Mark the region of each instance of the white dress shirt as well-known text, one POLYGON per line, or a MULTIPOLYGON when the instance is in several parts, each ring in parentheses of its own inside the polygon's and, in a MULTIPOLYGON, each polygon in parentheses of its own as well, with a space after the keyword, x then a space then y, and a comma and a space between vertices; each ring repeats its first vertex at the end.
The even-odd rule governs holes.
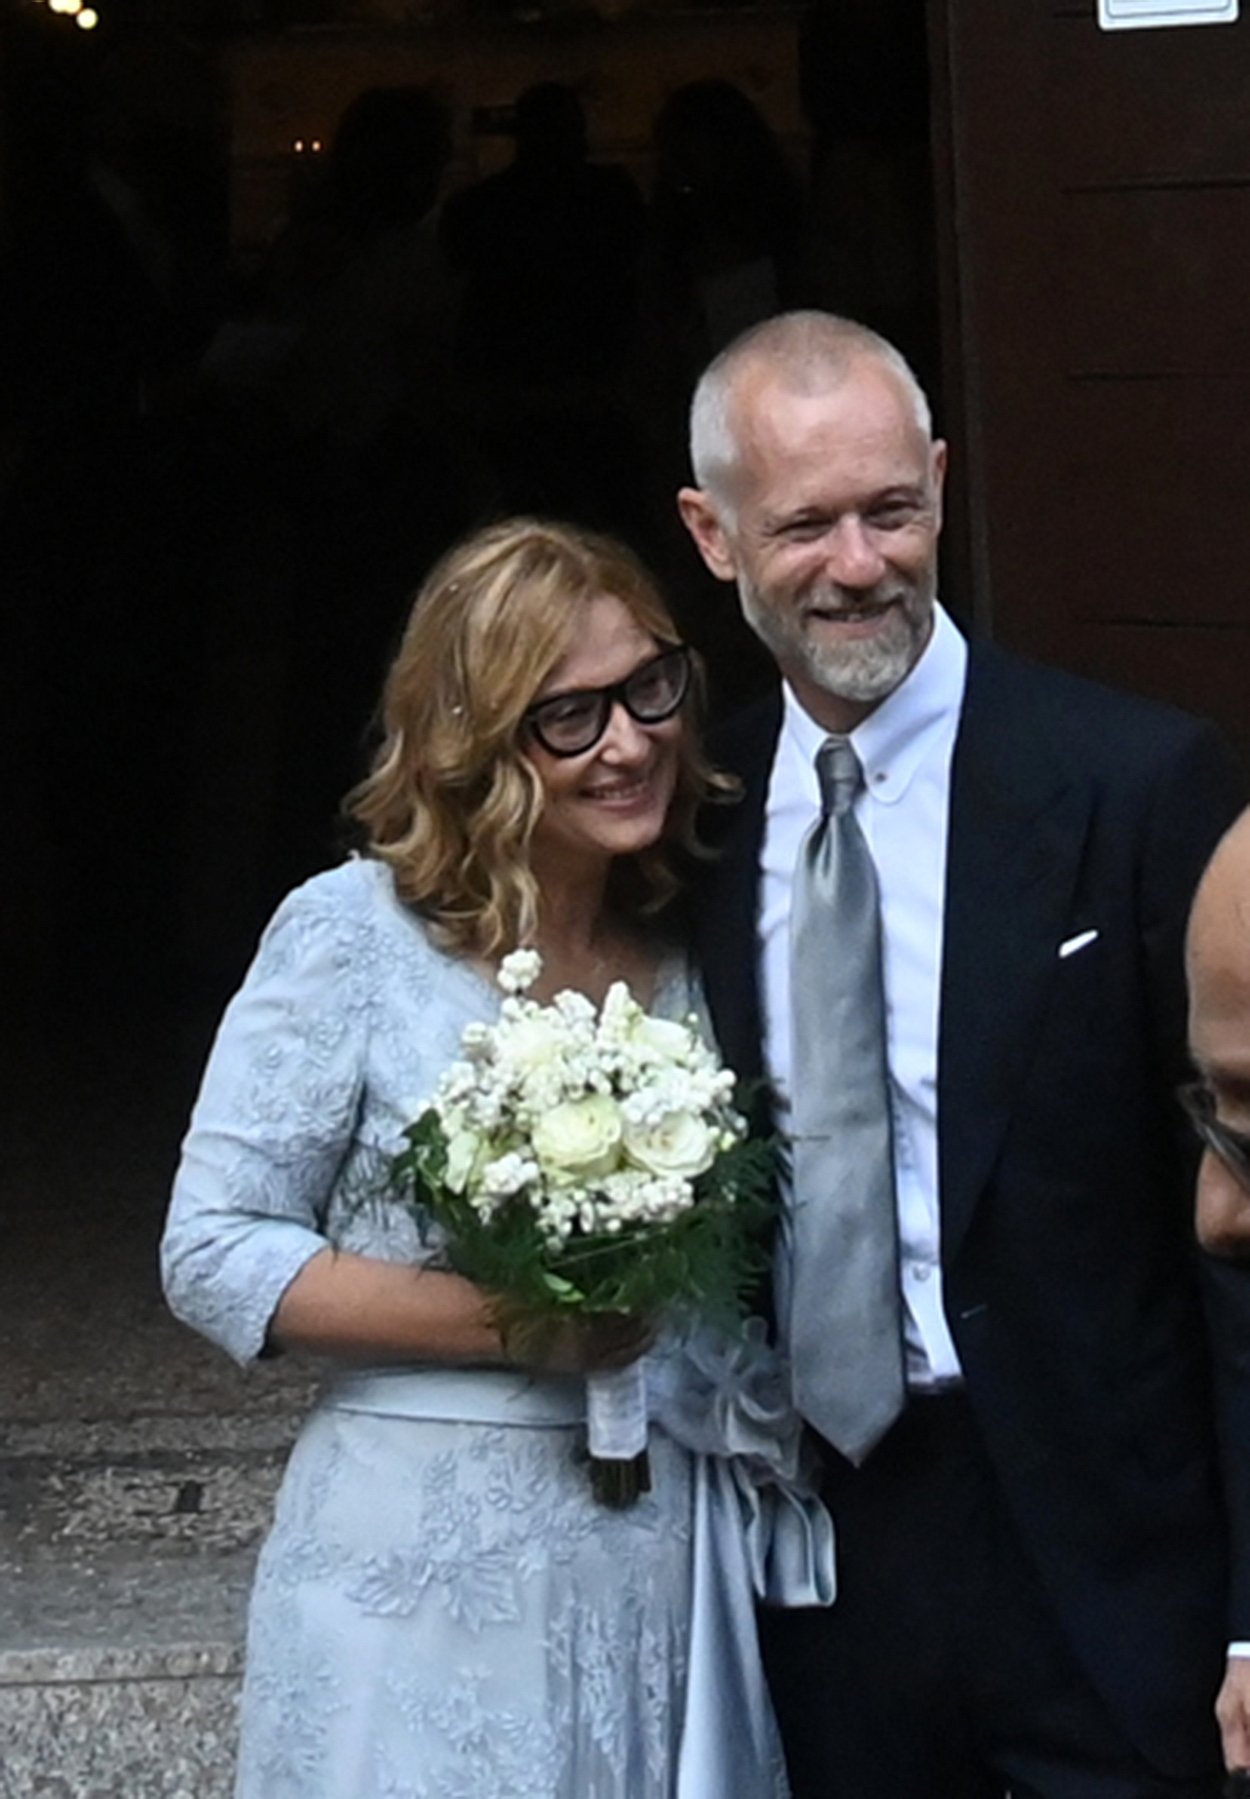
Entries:
MULTIPOLYGON (((884 981, 908 1380, 913 1388, 957 1380, 960 1366, 942 1308, 937 1138, 937 1054, 951 762, 966 678, 967 645, 939 605, 930 641, 909 676, 849 735, 866 777, 855 811, 876 866, 881 901, 884 981)), ((766 804, 758 923, 766 1066, 778 1094, 778 1126, 787 1128, 792 1056, 790 1002, 790 916, 793 875, 802 839, 821 811, 815 756, 827 733, 808 716, 787 685, 782 728, 777 745, 766 804)), ((787 1275, 784 1253, 778 1269, 779 1317, 786 1317, 787 1275)))

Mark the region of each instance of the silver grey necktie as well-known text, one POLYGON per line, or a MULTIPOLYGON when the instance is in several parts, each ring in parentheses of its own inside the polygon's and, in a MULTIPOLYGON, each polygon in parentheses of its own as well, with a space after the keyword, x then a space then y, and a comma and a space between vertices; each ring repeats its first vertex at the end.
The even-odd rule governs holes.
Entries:
POLYGON ((864 778, 856 753, 846 737, 829 737, 817 754, 823 813, 799 849, 792 901, 791 948, 793 1193, 790 1340, 796 1408, 853 1463, 862 1461, 902 1408, 905 1393, 878 890, 875 868, 852 806, 864 778))

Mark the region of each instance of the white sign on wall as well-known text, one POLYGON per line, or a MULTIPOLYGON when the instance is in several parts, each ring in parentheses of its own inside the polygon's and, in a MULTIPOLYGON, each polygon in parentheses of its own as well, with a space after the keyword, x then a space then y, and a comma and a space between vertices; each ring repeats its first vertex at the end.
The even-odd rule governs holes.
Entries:
POLYGON ((1239 15, 1239 0, 1098 0, 1098 24, 1105 30, 1229 23, 1235 22, 1239 15))

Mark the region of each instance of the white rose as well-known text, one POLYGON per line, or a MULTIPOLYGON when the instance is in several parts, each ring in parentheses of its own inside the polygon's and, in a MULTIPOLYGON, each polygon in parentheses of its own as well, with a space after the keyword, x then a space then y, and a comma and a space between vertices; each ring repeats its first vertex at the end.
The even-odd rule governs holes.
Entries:
POLYGON ((532 1016, 510 1025, 501 1035, 500 1048, 508 1064, 525 1072, 534 1072, 550 1064, 561 1056, 562 1040, 557 1028, 548 1017, 532 1016))
POLYGON ((624 1151, 632 1163, 657 1176, 674 1176, 691 1179, 705 1171, 714 1160, 717 1148, 717 1135, 714 1129, 696 1114, 685 1110, 675 1110, 667 1113, 657 1122, 646 1125, 627 1125, 624 1134, 624 1151))
POLYGON ((593 1095, 558 1105, 538 1120, 533 1133, 533 1147, 540 1163, 553 1179, 569 1184, 598 1178, 610 1172, 616 1164, 622 1135, 622 1120, 616 1103, 606 1095, 593 1095))
POLYGON ((686 1026, 676 1021, 658 1018, 643 1014, 637 1020, 633 1034, 635 1042, 664 1060, 676 1060, 688 1054, 691 1046, 690 1033, 686 1026))

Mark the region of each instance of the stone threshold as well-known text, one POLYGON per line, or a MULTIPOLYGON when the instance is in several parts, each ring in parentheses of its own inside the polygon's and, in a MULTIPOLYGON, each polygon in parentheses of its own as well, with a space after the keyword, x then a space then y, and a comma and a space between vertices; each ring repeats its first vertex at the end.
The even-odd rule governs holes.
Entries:
POLYGON ((81 1463, 104 1458, 129 1458, 157 1452, 190 1455, 196 1452, 275 1452, 288 1450, 294 1439, 299 1419, 289 1408, 269 1414, 176 1414, 164 1410, 117 1419, 4 1422, 0 1463, 39 1457, 81 1463))
POLYGON ((243 1659, 242 1642, 233 1642, 84 1648, 54 1648, 0 1651, 0 1687, 73 1685, 78 1686, 112 1685, 124 1681, 181 1681, 208 1677, 238 1679, 242 1671, 243 1659))
POLYGON ((93 1423, 30 1425, 8 1431, 0 1465, 0 1690, 186 1681, 238 1681, 248 1592, 293 1428, 291 1419, 162 1417, 93 1423))

